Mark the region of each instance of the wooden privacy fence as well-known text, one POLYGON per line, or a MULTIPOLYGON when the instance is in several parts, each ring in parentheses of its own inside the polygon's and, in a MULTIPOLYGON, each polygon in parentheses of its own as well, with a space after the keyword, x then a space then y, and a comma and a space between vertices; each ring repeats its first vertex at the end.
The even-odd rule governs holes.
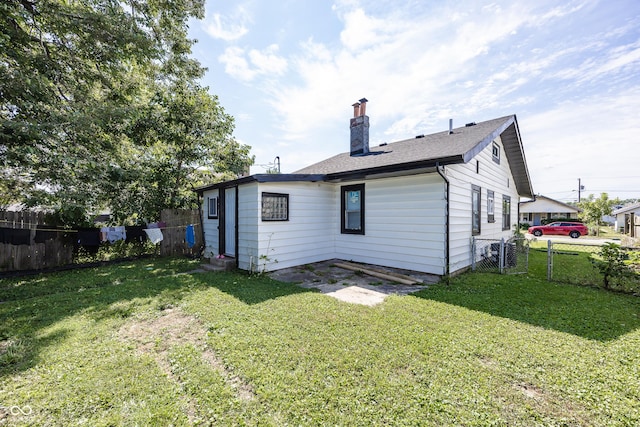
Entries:
MULTIPOLYGON (((0 272, 47 269, 64 266, 78 262, 75 258, 78 252, 78 231, 54 229, 46 224, 45 216, 43 212, 22 211, 18 212, 0 211, 0 231, 3 237, 0 241, 0 272)), ((202 231, 199 210, 181 210, 167 209, 162 211, 160 221, 164 223, 162 228, 163 240, 158 244, 160 256, 184 255, 191 256, 198 256, 203 246, 202 231), (187 242, 186 233, 187 225, 192 225, 194 230, 195 244, 190 248, 187 242)))
POLYGON ((0 243, 0 271, 32 270, 49 268, 72 263, 73 259, 73 239, 61 231, 59 238, 40 241, 35 237, 38 232, 52 232, 42 227, 46 227, 44 212, 36 212, 22 211, 18 212, 0 211, 0 227, 16 232, 15 230, 29 230, 28 236, 30 244, 22 244, 0 243))
POLYGON ((165 222, 165 226, 162 230, 163 236, 163 240, 160 244, 160 253, 163 256, 180 255, 186 255, 195 256, 200 254, 200 251, 203 246, 202 231, 200 217, 200 213, 199 209, 189 210, 166 209, 161 211, 161 222, 165 222), (194 225, 195 245, 189 249, 186 239, 186 230, 188 225, 194 225))

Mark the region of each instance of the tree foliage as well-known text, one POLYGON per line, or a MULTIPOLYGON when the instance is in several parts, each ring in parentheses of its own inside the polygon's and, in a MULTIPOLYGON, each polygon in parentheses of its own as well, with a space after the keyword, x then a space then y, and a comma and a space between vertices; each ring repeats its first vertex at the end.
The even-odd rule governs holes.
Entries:
POLYGON ((205 70, 190 55, 193 42, 187 38, 187 20, 204 16, 203 0, 70 0, 6 0, 0 4, 0 170, 2 203, 18 202, 52 208, 67 222, 76 223, 91 210, 110 208, 118 219, 136 217, 154 219, 163 207, 175 208, 192 206, 196 199, 190 188, 215 175, 237 174, 253 162, 246 147, 232 139, 233 118, 226 114, 216 98, 198 83, 205 70))
POLYGON ((578 203, 578 207, 582 210, 579 214, 579 218, 584 222, 591 226, 595 227, 597 233, 599 236, 599 226, 602 222, 603 217, 611 214, 614 206, 621 202, 617 199, 609 199, 608 194, 606 193, 601 193, 600 197, 596 199, 592 193, 585 199, 578 203))
POLYGON ((623 278, 631 275, 631 271, 629 267, 625 262, 628 258, 626 252, 618 245, 614 243, 606 243, 602 245, 599 255, 601 259, 592 258, 592 261, 599 270, 603 276, 603 285, 605 289, 610 289, 612 281, 617 278, 623 278))

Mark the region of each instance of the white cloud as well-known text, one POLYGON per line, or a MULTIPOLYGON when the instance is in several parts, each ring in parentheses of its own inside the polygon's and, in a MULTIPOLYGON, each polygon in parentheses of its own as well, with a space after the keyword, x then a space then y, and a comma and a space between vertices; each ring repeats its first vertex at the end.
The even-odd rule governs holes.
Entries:
POLYGON ((637 175, 637 156, 630 154, 629 150, 633 143, 630 136, 640 134, 640 125, 637 121, 637 113, 640 109, 640 87, 623 93, 598 95, 565 102, 550 110, 528 116, 520 123, 529 167, 532 172, 534 191, 552 196, 556 193, 572 189, 578 178, 582 178, 584 183, 588 183, 586 194, 593 190, 596 195, 609 189, 611 197, 618 197, 614 190, 637 194, 638 180, 615 179, 616 176, 637 175), (615 178, 613 182, 604 180, 608 177, 615 178))
POLYGON ((218 60, 225 65, 225 72, 239 80, 246 81, 252 80, 256 74, 255 70, 251 69, 248 62, 245 57, 245 51, 238 47, 228 47, 218 59, 218 60))
POLYGON ((223 40, 228 42, 239 39, 248 33, 247 23, 250 22, 250 18, 246 8, 241 5, 240 4, 230 16, 224 16, 218 13, 216 13, 206 17, 203 26, 205 32, 214 38, 223 40))
POLYGON ((474 61, 486 56, 493 45, 533 19, 521 5, 512 6, 508 4, 500 8, 500 14, 493 8, 480 9, 461 14, 457 8, 445 12, 448 17, 456 16, 460 24, 452 28, 442 16, 425 13, 411 16, 409 11, 399 9, 382 19, 370 16, 359 6, 346 12, 344 3, 339 10, 345 26, 340 34, 341 45, 335 46, 307 41, 301 45, 303 52, 289 62, 302 81, 302 85, 294 86, 287 82, 274 92, 273 106, 283 119, 281 128, 287 139, 299 139, 330 123, 346 122, 351 104, 363 96, 371 97, 370 109, 372 120, 392 120, 385 130, 378 130, 387 139, 404 138, 444 120, 440 111, 460 105, 469 110, 479 110, 499 102, 500 94, 514 91, 524 80, 520 77, 494 94, 491 102, 486 98, 480 99, 480 94, 491 92, 486 87, 477 89, 478 97, 469 96, 469 82, 476 82, 474 61), (457 91, 442 89, 452 84, 460 86, 457 91), (469 100, 478 102, 469 106, 469 100))
POLYGON ((225 65, 225 72, 235 78, 242 81, 247 82, 254 80, 257 76, 262 76, 273 77, 282 75, 287 70, 287 63, 286 59, 277 55, 278 49, 278 45, 271 45, 261 51, 256 49, 252 49, 247 52, 245 49, 238 47, 230 47, 226 49, 223 54, 219 56, 218 60, 225 65))
POLYGON ((249 58, 256 69, 258 74, 273 75, 282 75, 287 69, 287 60, 277 55, 278 49, 278 45, 272 44, 262 51, 254 49, 249 52, 249 58))

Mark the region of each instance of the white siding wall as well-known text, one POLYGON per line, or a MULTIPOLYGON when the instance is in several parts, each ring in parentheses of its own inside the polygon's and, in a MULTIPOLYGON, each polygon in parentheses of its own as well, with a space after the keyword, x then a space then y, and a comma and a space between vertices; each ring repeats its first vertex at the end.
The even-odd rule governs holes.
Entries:
POLYGON ((503 237, 507 238, 512 236, 517 225, 519 196, 515 187, 510 168, 500 138, 496 140, 500 148, 500 165, 492 160, 492 143, 467 164, 453 165, 445 167, 445 174, 450 181, 450 273, 471 265, 471 251, 472 211, 471 202, 472 184, 481 187, 481 234, 475 237, 482 239, 499 239, 503 237), (503 195, 511 196, 511 227, 507 230, 502 230, 502 205, 503 195), (494 212, 495 222, 489 224, 487 214, 487 190, 494 190, 494 212), (476 161, 479 161, 479 173, 476 173, 476 161))
POLYGON ((219 219, 208 219, 208 199, 211 197, 218 197, 219 193, 217 189, 215 190, 205 191, 203 195, 202 215, 205 245, 204 257, 212 257, 218 254, 219 244, 219 235, 218 231, 219 219))
MULTIPOLYGON (((365 235, 340 234, 340 217, 335 218, 336 240, 336 257, 342 259, 413 270, 437 274, 444 274, 445 202, 445 189, 443 180, 439 175, 435 174, 367 180, 365 184, 365 235)), ((336 184, 335 193, 336 212, 340 210, 341 185, 359 184, 365 181, 355 181, 336 184)))
POLYGON ((259 255, 256 259, 259 264, 259 269, 274 270, 335 258, 335 236, 339 229, 339 222, 337 230, 335 225, 338 218, 338 207, 336 207, 335 189, 334 185, 325 183, 299 182, 288 182, 284 183, 260 183, 258 194, 257 212, 259 235, 259 255), (263 192, 289 194, 289 221, 261 221, 261 198, 263 192))

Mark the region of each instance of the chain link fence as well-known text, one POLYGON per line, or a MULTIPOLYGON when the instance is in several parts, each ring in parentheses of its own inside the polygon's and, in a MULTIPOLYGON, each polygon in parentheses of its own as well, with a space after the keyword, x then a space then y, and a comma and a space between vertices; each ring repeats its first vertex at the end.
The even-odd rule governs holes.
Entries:
MULTIPOLYGON (((604 261, 601 253, 603 246, 585 244, 545 241, 546 248, 541 248, 544 252, 545 259, 540 260, 546 262, 547 272, 547 280, 552 281, 599 287, 604 286, 604 275, 597 264, 604 261)), ((640 248, 620 247, 625 259, 625 265, 629 268, 622 274, 614 274, 609 279, 609 288, 616 290, 635 293, 640 292, 640 263, 640 248)))
MULTIPOLYGON (((508 274, 527 273, 536 277, 545 278, 550 281, 587 286, 604 287, 604 276, 598 265, 604 261, 601 254, 603 246, 576 242, 560 242, 543 239, 528 239, 524 237, 515 237, 508 239, 472 239, 472 271, 508 274)), ((640 293, 640 248, 621 247, 627 268, 624 274, 617 274, 610 277, 608 285, 611 289, 630 293, 640 293)))
POLYGON ((474 238, 472 242, 472 270, 480 272, 494 272, 504 274, 522 274, 528 272, 529 244, 525 238, 521 237, 513 237, 509 239, 478 239, 474 238))

